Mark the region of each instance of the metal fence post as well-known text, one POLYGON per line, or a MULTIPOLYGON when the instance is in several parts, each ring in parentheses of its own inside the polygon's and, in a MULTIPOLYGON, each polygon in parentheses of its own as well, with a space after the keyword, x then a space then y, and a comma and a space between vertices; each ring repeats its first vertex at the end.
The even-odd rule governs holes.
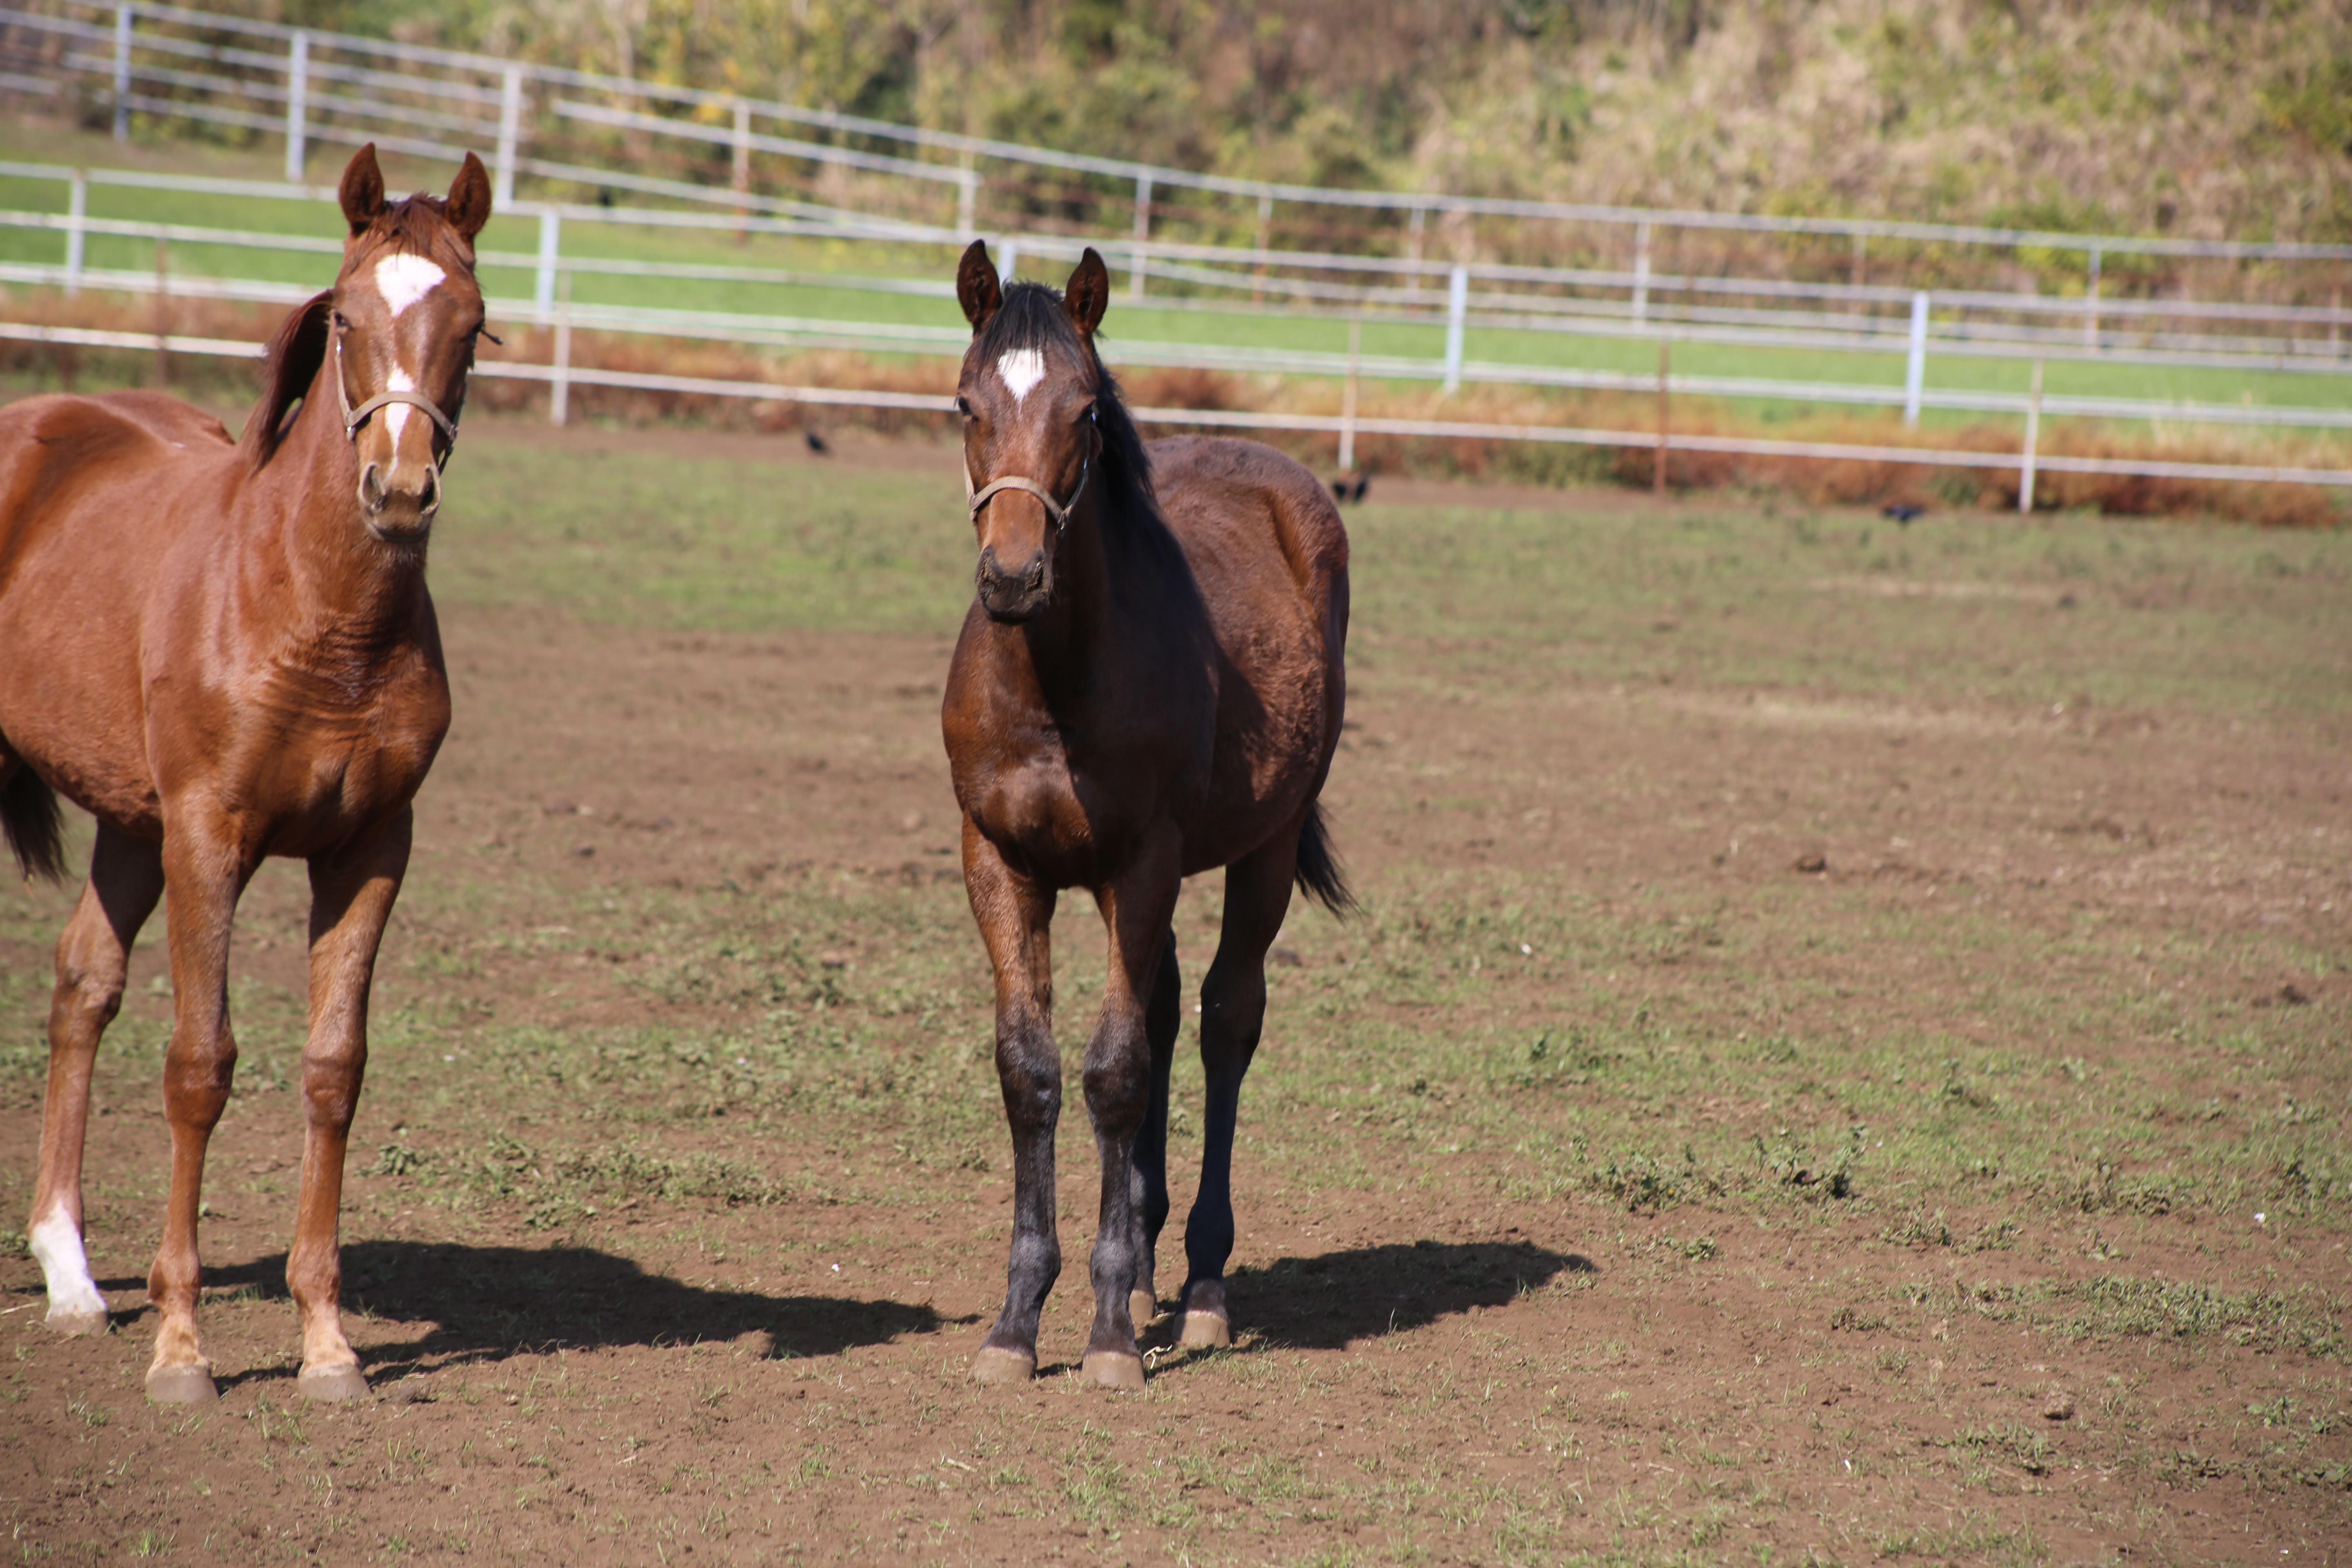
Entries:
POLYGON ((306 150, 309 33, 298 29, 290 40, 288 68, 288 94, 286 116, 286 179, 290 184, 302 182, 306 150))
POLYGON ((1353 472, 1355 468, 1355 447, 1362 321, 1359 315, 1350 319, 1349 341, 1349 372, 1344 386, 1339 455, 1339 469, 1342 475, 1353 472))
POLYGON ((963 178, 959 182, 957 231, 960 235, 970 236, 975 232, 977 221, 977 203, 980 185, 980 177, 967 153, 964 162, 963 178))
POLYGON ((129 129, 131 74, 131 57, 133 16, 131 5, 125 0, 117 9, 113 68, 113 138, 119 142, 127 141, 129 129))
POLYGON ((494 207, 503 208, 511 205, 513 198, 515 166, 520 138, 522 104, 522 71, 519 66, 508 66, 502 76, 500 118, 494 178, 494 207))
POLYGON ((1018 237, 1007 236, 1003 239, 1001 256, 1001 279, 1008 285, 1014 280, 1020 251, 1018 237))
POLYGON ((1423 258, 1426 215, 1426 207, 1416 203, 1409 210, 1406 258, 1412 265, 1406 275, 1406 289, 1409 297, 1418 298, 1421 288, 1420 264, 1423 258))
POLYGON ((2033 509, 2038 429, 2042 396, 2043 376, 2043 361, 2038 357, 2033 363, 2022 456, 2019 507, 2021 513, 2030 516, 2033 509))
POLYGON ((553 308, 560 248, 561 213, 551 205, 541 209, 540 216, 540 239, 534 297, 535 308, 541 321, 545 321, 553 308))
POLYGON ((1264 285, 1267 270, 1274 203, 1272 195, 1261 195, 1257 205, 1256 252, 1254 273, 1253 303, 1262 303, 1264 299, 1264 285))
POLYGON ((562 284, 562 308, 556 318, 552 363, 554 374, 551 380, 551 422, 559 427, 568 423, 569 371, 572 353, 571 274, 565 273, 562 284))
POLYGON ((1636 224, 1634 269, 1635 279, 1632 298, 1632 319, 1636 324, 1645 321, 1651 266, 1650 254, 1651 226, 1647 221, 1636 224))
POLYGON ((1657 437, 1654 465, 1654 499, 1663 500, 1666 494, 1670 419, 1670 339, 1663 337, 1659 340, 1659 366, 1657 379, 1657 437))
POLYGON ((2087 310, 2085 324, 2085 347, 2095 352, 2098 347, 2099 299, 2101 274, 2101 251, 2095 247, 2089 251, 2086 294, 2087 310))
POLYGON ((734 103, 731 180, 731 185, 738 197, 739 224, 737 237, 739 243, 748 243, 748 224, 751 163, 751 106, 749 101, 739 98, 734 103))
POLYGON ((1928 291, 1915 291, 1912 299, 1904 422, 1906 427, 1916 427, 1918 424, 1924 380, 1927 333, 1930 298, 1928 291))
POLYGON ((1467 270, 1465 266, 1457 263, 1450 269, 1444 393, 1449 395, 1458 391, 1464 346, 1467 288, 1467 270))
POLYGON ((1130 277, 1130 296, 1139 300, 1145 294, 1153 179, 1150 174, 1139 175, 1137 182, 1133 226, 1133 263, 1130 277))
POLYGON ((70 177, 65 263, 66 271, 65 292, 68 298, 78 295, 79 279, 84 264, 86 237, 85 226, 88 200, 88 180, 85 171, 77 168, 70 177))

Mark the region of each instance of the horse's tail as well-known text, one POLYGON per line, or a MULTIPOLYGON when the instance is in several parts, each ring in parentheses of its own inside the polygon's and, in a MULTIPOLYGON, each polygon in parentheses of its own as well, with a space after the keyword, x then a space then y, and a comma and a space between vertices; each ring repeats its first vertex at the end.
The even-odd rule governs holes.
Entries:
POLYGON ((0 829, 26 879, 40 878, 53 882, 63 880, 66 871, 60 810, 54 792, 29 764, 21 762, 0 776, 0 829))
POLYGON ((1298 889, 1337 916, 1344 917, 1360 908, 1333 850, 1323 808, 1319 801, 1311 805, 1298 841, 1295 876, 1298 889))

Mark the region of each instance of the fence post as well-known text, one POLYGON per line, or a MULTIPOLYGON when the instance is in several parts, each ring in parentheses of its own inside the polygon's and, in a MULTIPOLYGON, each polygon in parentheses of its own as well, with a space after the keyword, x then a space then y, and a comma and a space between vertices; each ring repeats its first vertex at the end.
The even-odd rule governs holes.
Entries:
POLYGON ((1360 315, 1350 319, 1349 340, 1349 372, 1344 384, 1339 458, 1339 470, 1343 475, 1353 472, 1355 468, 1355 444, 1362 321, 1360 315))
POLYGON ((306 151, 309 35, 305 30, 297 30, 290 40, 288 68, 288 95, 286 117, 286 179, 290 184, 302 182, 306 151))
POLYGON ((1410 207, 1407 229, 1407 259, 1412 265, 1406 275, 1408 296, 1417 298, 1421 289, 1420 264, 1423 258, 1426 213, 1426 206, 1417 204, 1410 207))
POLYGON ((1659 341, 1659 367, 1657 380, 1657 437, 1654 466, 1654 499, 1662 500, 1665 498, 1670 423, 1669 384, 1671 339, 1662 337, 1659 341))
POLYGON ((1253 303, 1262 303, 1264 299, 1264 284, 1266 274, 1274 200, 1271 195, 1262 195, 1259 199, 1257 213, 1256 248, 1253 294, 1253 303))
POLYGON ((1133 263, 1130 277, 1130 297, 1139 300, 1145 296, 1151 197, 1153 187, 1153 178, 1148 174, 1138 176, 1133 224, 1133 263))
POLYGON ((2099 314, 2099 300, 2101 275, 2101 251, 2094 247, 2089 253, 2086 295, 2087 310, 2085 323, 2085 347, 2095 352, 2098 349, 2099 314))
POLYGON ((170 298, 168 289, 168 242, 159 234, 156 240, 154 332, 155 382, 159 388, 169 385, 168 338, 171 323, 170 298))
POLYGON ((2043 376, 2043 361, 2038 357, 2033 363, 2022 456, 2019 507, 2021 513, 2030 516, 2033 506, 2039 420, 2042 396, 2043 376))
POLYGON ((1020 250, 1018 236, 1007 236, 1003 239, 1001 256, 1001 279, 1007 285, 1014 280, 1020 250))
POLYGON ((540 218, 540 239, 534 298, 535 308, 542 323, 547 320, 554 304, 560 248, 561 213, 551 205, 541 209, 540 218))
POLYGON ((1459 389, 1466 310, 1467 267, 1457 263, 1450 269, 1444 393, 1449 396, 1459 389))
POLYGON ((1632 319, 1636 324, 1645 321, 1651 265, 1650 257, 1651 225, 1644 221, 1636 224, 1634 269, 1635 278, 1632 298, 1632 319))
POLYGON ((85 229, 88 198, 88 180, 85 171, 77 168, 72 174, 69 185, 65 266, 66 269, 65 292, 68 298, 78 296, 79 278, 84 265, 86 237, 85 229))
POLYGON ((1915 291, 1912 299, 1904 422, 1906 427, 1916 427, 1918 424, 1924 380, 1927 332, 1930 298, 1928 291, 1915 291))
POLYGON ((117 8, 113 72, 113 138, 118 142, 127 142, 129 129, 131 75, 131 58, 133 17, 130 0, 124 0, 117 8))
POLYGON ((522 74, 520 66, 509 65, 502 75, 500 119, 494 179, 494 207, 503 209, 512 205, 515 171, 520 132, 522 103, 522 74))
POLYGON ((977 170, 972 166, 971 155, 968 152, 964 156, 963 177, 959 181, 957 230, 961 236, 971 236, 975 234, 977 223, 977 200, 981 182, 977 170))
POLYGON ((751 106, 748 100, 739 98, 734 103, 731 186, 738 197, 739 224, 737 233, 738 244, 748 243, 748 229, 751 159, 751 106))
POLYGON ((552 363, 554 374, 551 381, 551 422, 559 427, 568 423, 569 369, 572 349, 571 289, 572 277, 568 272, 563 275, 562 285, 562 306, 556 317, 552 363))

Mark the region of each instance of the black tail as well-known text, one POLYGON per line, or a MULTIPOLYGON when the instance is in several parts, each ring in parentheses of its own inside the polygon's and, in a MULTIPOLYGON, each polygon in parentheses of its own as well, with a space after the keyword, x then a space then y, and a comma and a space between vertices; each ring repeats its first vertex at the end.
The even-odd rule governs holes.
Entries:
POLYGON ((61 882, 66 873, 60 811, 54 793, 29 765, 19 761, 12 770, 0 776, 0 827, 25 876, 61 882))
POLYGON ((1331 846, 1323 808, 1318 801, 1311 806, 1298 842, 1295 877, 1297 887, 1336 916, 1344 917, 1359 909, 1331 846))

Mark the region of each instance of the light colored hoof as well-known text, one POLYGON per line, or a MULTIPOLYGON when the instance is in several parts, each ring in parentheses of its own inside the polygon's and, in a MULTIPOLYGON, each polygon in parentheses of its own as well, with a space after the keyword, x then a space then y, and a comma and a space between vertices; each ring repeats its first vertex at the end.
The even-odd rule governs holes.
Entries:
POLYGON ((1145 1386, 1144 1364, 1139 1355, 1113 1352, 1089 1352, 1082 1359, 1081 1376, 1095 1386, 1140 1392, 1145 1386))
POLYGON ((1138 1289, 1130 1292, 1129 1304, 1131 1323, 1139 1331, 1154 1321, 1158 1315, 1158 1303, 1152 1292, 1138 1289))
POLYGON ((1035 1372, 1034 1355, 993 1346, 983 1346, 974 1357, 971 1372, 975 1383, 994 1385, 1023 1385, 1031 1381, 1035 1372))
POLYGON ((57 1334, 71 1337, 101 1337, 109 1331, 110 1314, 102 1308, 93 1310, 88 1308, 51 1307, 46 1317, 46 1325, 57 1334))
POLYGON ((194 1405, 214 1403, 219 1395, 207 1364, 152 1367, 144 1378, 147 1398, 152 1403, 170 1405, 194 1405))
POLYGON ((371 1396, 371 1389, 362 1373, 353 1364, 316 1368, 305 1366, 298 1375, 297 1393, 314 1400, 338 1402, 365 1399, 371 1396))
POLYGON ((1183 1314, 1180 1341, 1181 1347, 1189 1349, 1223 1348, 1231 1346, 1232 1337, 1229 1321, 1221 1314, 1195 1310, 1183 1314))

